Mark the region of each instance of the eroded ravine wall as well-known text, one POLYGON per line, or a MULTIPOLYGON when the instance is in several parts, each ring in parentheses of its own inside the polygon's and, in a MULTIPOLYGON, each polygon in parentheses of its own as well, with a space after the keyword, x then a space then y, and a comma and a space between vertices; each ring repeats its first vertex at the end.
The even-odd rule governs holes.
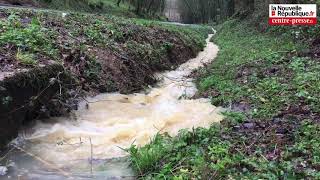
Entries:
POLYGON ((54 64, 41 68, 36 68, 29 71, 19 73, 0 81, 0 148, 4 147, 12 138, 16 137, 20 128, 24 125, 33 120, 38 119, 42 116, 41 111, 44 113, 53 113, 54 108, 59 108, 59 103, 66 103, 59 100, 57 95, 63 98, 67 90, 65 86, 74 84, 73 80, 67 71, 66 72, 63 66, 59 64, 54 64), (45 110, 50 108, 51 112, 45 110), (52 100, 56 97, 55 101, 52 100))

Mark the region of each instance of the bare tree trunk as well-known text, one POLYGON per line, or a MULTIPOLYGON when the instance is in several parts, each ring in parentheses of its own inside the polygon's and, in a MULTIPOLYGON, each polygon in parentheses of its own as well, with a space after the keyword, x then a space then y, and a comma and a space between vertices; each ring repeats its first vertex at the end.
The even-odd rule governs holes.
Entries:
POLYGON ((117 3, 118 8, 119 7, 122 0, 118 0, 117 3))
POLYGON ((151 0, 149 4, 147 9, 147 13, 149 13, 152 6, 154 2, 154 0, 151 0))
POLYGON ((141 15, 141 12, 142 0, 136 0, 136 14, 141 15))

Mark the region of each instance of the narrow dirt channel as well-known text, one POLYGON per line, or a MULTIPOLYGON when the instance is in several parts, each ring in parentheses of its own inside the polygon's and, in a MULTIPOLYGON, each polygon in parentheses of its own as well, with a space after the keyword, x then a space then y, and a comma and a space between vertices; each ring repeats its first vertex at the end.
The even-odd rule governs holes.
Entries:
POLYGON ((189 97, 193 96, 197 90, 191 79, 187 77, 193 70, 201 67, 204 63, 208 63, 216 57, 218 52, 218 47, 210 41, 212 34, 207 39, 207 47, 195 58, 190 60, 175 70, 162 73, 157 75, 162 81, 155 87, 151 88, 145 92, 127 95, 115 93, 102 94, 93 98, 88 99, 89 105, 83 102, 79 111, 74 112, 74 116, 57 118, 46 121, 51 123, 38 123, 22 132, 18 138, 11 143, 17 148, 8 155, 9 173, 5 179, 9 179, 8 176, 15 179, 19 176, 23 179, 59 179, 66 177, 77 179, 87 179, 126 178, 130 179, 133 174, 128 166, 125 158, 118 158, 128 156, 121 148, 128 148, 131 144, 144 145, 150 141, 155 134, 166 132, 173 136, 177 134, 180 129, 196 127, 207 127, 214 123, 222 120, 220 113, 221 109, 211 105, 208 99, 189 100, 189 97))

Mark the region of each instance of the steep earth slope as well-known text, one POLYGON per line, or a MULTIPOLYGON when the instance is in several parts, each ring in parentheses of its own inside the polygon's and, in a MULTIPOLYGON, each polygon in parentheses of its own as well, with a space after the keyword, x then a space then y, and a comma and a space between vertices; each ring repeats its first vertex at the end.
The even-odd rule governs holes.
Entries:
POLYGON ((38 11, 23 9, 18 10, 12 9, 8 10, 2 9, 0 13, 0 61, 1 76, 0 88, 1 99, 0 107, 1 131, 0 144, 4 144, 9 139, 15 136, 20 126, 34 119, 64 114, 77 107, 75 99, 82 97, 84 93, 89 94, 95 94, 102 92, 119 91, 123 93, 138 91, 157 81, 153 76, 154 72, 171 69, 193 57, 202 49, 209 29, 201 26, 176 26, 145 20, 120 18, 108 15, 98 15, 74 13, 68 14, 60 12, 38 11))

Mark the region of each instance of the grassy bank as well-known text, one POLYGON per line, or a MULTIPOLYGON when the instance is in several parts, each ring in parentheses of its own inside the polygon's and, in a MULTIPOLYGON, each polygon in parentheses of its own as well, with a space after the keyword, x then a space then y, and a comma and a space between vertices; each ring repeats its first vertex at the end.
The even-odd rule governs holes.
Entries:
POLYGON ((199 128, 188 132, 184 130, 176 137, 169 137, 165 135, 159 135, 149 144, 142 148, 132 147, 130 149, 132 163, 138 175, 148 179, 227 179, 299 179, 303 178, 316 179, 320 178, 319 169, 320 165, 319 154, 320 141, 319 136, 319 102, 320 69, 318 49, 316 28, 301 29, 282 29, 273 28, 264 33, 259 32, 243 21, 232 20, 225 23, 218 29, 218 33, 213 40, 221 49, 218 56, 212 64, 197 72, 197 83, 200 90, 198 97, 206 97, 211 98, 214 105, 226 107, 225 120, 220 124, 216 124, 208 129, 199 128))
POLYGON ((31 68, 52 63, 63 63, 65 67, 81 78, 84 84, 89 83, 83 88, 87 90, 94 89, 102 91, 117 90, 128 92, 140 89, 146 84, 152 83, 153 79, 151 71, 160 71, 165 69, 169 69, 190 58, 195 56, 204 46, 204 41, 209 31, 208 27, 198 26, 189 27, 185 26, 176 26, 153 21, 134 19, 126 19, 113 16, 72 13, 64 17, 58 12, 49 12, 26 10, 0 10, 0 16, 1 20, 0 24, 1 28, 0 35, 0 51, 3 55, 3 60, 0 68, 6 71, 13 71, 19 68, 31 68), (122 67, 117 66, 116 64, 122 64, 122 67), (72 67, 77 65, 77 69, 72 67), (105 78, 102 82, 100 78, 105 78))

